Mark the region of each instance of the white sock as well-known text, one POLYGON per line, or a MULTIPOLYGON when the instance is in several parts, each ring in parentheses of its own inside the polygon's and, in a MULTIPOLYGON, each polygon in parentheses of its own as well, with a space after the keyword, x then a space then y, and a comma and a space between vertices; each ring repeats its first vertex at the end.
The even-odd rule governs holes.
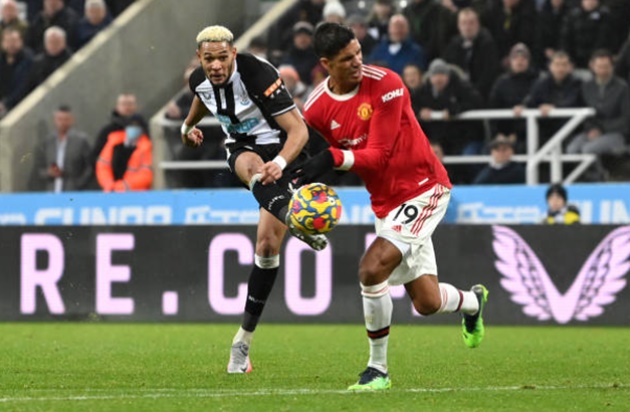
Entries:
POLYGON ((245 330, 241 327, 239 327, 239 329, 233 339, 232 345, 238 342, 243 342, 250 346, 253 338, 253 332, 250 332, 245 330))
POLYGON ((391 324, 393 305, 387 281, 380 284, 371 286, 361 285, 364 316, 370 348, 370 357, 368 362, 368 366, 387 373, 387 352, 389 333, 389 328, 391 324))
POLYGON ((475 314, 479 309, 479 303, 475 294, 471 291, 463 291, 456 288, 453 285, 445 283, 439 283, 439 287, 442 300, 442 303, 437 313, 451 313, 459 311, 468 314, 475 314))

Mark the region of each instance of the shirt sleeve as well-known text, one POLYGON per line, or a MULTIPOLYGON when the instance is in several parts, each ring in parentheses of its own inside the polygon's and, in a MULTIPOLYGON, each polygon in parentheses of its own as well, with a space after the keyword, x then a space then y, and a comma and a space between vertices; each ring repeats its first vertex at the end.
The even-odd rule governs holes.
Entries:
POLYGON ((273 116, 277 116, 289 111, 296 107, 290 94, 286 88, 276 69, 271 64, 266 61, 250 55, 243 55, 238 62, 243 81, 251 97, 257 100, 266 111, 273 116))

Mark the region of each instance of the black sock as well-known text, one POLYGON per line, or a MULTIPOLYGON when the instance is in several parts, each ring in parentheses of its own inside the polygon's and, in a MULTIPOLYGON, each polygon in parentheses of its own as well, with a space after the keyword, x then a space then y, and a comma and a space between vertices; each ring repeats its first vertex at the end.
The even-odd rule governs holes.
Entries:
POLYGON ((285 223, 285 219, 288 209, 288 205, 292 194, 288 186, 289 180, 284 177, 272 184, 263 185, 259 182, 255 183, 252 189, 252 193, 259 204, 261 208, 265 209, 283 223, 285 223))
POLYGON ((254 265, 248 281, 248 290, 244 316, 241 327, 246 331, 253 332, 257 325, 265 305, 267 299, 273 287, 278 272, 278 268, 264 269, 254 265))

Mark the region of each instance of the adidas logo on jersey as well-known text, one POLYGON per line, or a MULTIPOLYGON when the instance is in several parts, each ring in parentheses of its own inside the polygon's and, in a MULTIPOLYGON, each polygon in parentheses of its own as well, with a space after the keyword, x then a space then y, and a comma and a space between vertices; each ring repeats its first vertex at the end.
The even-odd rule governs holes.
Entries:
POLYGON ((330 125, 330 130, 332 130, 336 129, 340 127, 340 124, 333 119, 330 125))

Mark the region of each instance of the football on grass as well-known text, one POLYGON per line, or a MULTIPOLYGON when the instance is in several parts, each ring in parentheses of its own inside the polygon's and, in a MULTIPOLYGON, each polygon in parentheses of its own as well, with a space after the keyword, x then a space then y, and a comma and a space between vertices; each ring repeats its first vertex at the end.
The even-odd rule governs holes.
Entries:
POLYGON ((331 231, 337 224, 341 216, 342 210, 341 202, 336 192, 328 186, 322 183, 312 183, 300 187, 292 196, 290 204, 290 219, 293 224, 303 232, 309 234, 322 234, 331 231))

